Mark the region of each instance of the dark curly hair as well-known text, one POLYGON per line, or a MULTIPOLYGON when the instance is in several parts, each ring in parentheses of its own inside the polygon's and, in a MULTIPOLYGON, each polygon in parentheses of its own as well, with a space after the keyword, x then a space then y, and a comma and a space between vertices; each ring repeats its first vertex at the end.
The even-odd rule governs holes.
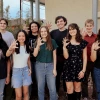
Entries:
POLYGON ((67 19, 63 16, 57 16, 55 19, 55 24, 57 24, 57 22, 59 19, 63 19, 64 21, 65 23, 66 21, 65 26, 67 25, 67 19))
POLYGON ((40 25, 38 22, 34 21, 32 21, 29 25, 29 35, 32 35, 31 26, 32 24, 36 24, 38 28, 38 32, 39 31, 40 25))
MULTIPOLYGON (((25 36, 25 42, 24 43, 26 47, 26 52, 29 53, 29 47, 28 36, 25 30, 19 30, 16 35, 16 41, 18 38, 18 34, 21 32, 23 32, 25 36)), ((17 41, 18 45, 16 46, 19 47, 15 49, 16 54, 19 54, 20 53, 19 49, 20 51, 20 45, 19 41, 17 41)))
POLYGON ((82 35, 80 34, 80 30, 78 25, 76 23, 73 23, 69 24, 68 28, 68 32, 67 37, 70 41, 72 36, 69 34, 70 27, 72 29, 76 29, 77 30, 76 39, 77 42, 81 42, 82 40, 82 35))

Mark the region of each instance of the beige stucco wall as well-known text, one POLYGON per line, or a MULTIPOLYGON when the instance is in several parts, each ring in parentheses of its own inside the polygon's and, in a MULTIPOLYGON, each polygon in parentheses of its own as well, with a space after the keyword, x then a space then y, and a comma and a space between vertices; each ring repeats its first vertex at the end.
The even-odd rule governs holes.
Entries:
POLYGON ((80 27, 80 28, 84 27, 84 23, 86 19, 91 18, 92 18, 92 0, 45 0, 46 14, 46 22, 49 21, 52 23, 52 29, 56 28, 56 25, 54 23, 55 17, 59 15, 61 15, 65 16, 68 20, 68 24, 72 23, 73 22, 77 23, 80 27))

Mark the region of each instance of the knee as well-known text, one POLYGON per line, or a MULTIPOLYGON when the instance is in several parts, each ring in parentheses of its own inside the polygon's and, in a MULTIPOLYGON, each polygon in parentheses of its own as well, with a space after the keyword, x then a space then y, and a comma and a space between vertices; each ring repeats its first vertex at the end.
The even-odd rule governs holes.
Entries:
POLYGON ((28 96, 29 94, 29 92, 25 92, 24 94, 23 92, 24 97, 28 96))
POLYGON ((21 100, 22 99, 22 95, 16 95, 16 100, 21 100))
POLYGON ((67 87, 67 92, 68 94, 73 93, 73 88, 71 87, 67 87))
POLYGON ((81 86, 75 86, 75 88, 74 88, 76 92, 80 92, 81 90, 81 86))

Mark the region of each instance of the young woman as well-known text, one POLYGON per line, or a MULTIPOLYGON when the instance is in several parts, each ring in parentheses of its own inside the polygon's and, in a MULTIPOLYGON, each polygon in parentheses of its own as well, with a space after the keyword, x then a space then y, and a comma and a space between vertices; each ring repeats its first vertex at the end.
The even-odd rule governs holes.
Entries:
POLYGON ((36 57, 33 56, 34 46, 35 43, 37 39, 40 26, 40 24, 38 22, 34 21, 32 21, 29 26, 29 34, 28 32, 29 38, 29 42, 30 54, 30 58, 32 70, 32 80, 33 82, 29 89, 30 91, 30 95, 31 99, 34 95, 37 95, 37 90, 38 92, 37 87, 36 78, 35 69, 36 57), (35 91, 35 94, 33 94, 33 91, 35 91))
POLYGON ((5 84, 8 84, 10 80, 10 68, 8 64, 10 64, 7 62, 9 62, 8 58, 6 56, 6 52, 8 49, 8 47, 6 43, 2 38, 1 32, 0 34, 0 100, 3 100, 3 93, 5 84))
POLYGON ((100 28, 97 35, 97 38, 95 42, 93 44, 91 50, 91 59, 94 63, 94 76, 96 88, 98 99, 99 100, 100 100, 100 28))
POLYGON ((69 25, 68 28, 68 33, 69 31, 67 38, 64 38, 63 43, 63 53, 65 60, 66 58, 64 65, 63 74, 63 78, 66 82, 67 92, 68 96, 68 100, 80 100, 81 96, 81 81, 85 80, 84 79, 84 75, 86 70, 87 59, 87 55, 86 48, 87 42, 84 40, 82 40, 82 36, 81 36, 79 28, 77 24, 73 23, 69 25))
POLYGON ((57 46, 56 42, 52 39, 51 39, 49 31, 47 27, 46 26, 42 26, 39 31, 39 36, 37 40, 36 47, 34 50, 34 53, 33 54, 36 58, 36 67, 35 65, 36 70, 36 74, 38 86, 38 99, 40 100, 44 100, 44 94, 45 80, 46 80, 48 88, 49 88, 50 98, 50 100, 57 100, 56 89, 55 82, 55 78, 57 74, 56 71, 56 50, 57 46))
POLYGON ((30 85, 32 81, 31 80, 31 70, 30 59, 29 50, 28 41, 27 34, 24 30, 20 30, 20 32, 19 30, 16 36, 16 41, 13 42, 7 51, 6 56, 10 56, 12 53, 13 57, 13 64, 12 79, 12 85, 14 89, 15 87, 16 99, 17 100, 22 100, 22 94, 23 92, 24 100, 29 100, 29 94, 28 90, 29 86, 30 85))

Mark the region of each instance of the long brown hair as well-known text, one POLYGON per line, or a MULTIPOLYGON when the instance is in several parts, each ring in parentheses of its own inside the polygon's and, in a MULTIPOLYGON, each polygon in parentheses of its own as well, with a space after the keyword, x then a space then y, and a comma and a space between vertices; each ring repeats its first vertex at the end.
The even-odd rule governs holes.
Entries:
POLYGON ((72 37, 69 33, 69 30, 70 28, 75 29, 77 30, 76 39, 77 42, 81 42, 82 40, 82 35, 80 34, 80 30, 78 25, 75 23, 71 23, 68 27, 68 32, 67 37, 70 41, 72 37))
POLYGON ((38 37, 41 37, 41 29, 44 28, 45 28, 47 32, 46 43, 46 49, 51 50, 53 49, 51 38, 49 30, 47 26, 41 26, 39 30, 39 34, 38 37))

